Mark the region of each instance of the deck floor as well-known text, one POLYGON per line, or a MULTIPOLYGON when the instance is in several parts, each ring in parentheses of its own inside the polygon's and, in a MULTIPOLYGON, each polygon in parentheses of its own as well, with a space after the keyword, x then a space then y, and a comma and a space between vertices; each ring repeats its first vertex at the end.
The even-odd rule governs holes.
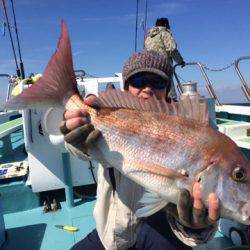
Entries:
MULTIPOLYGON (((7 233, 7 240, 1 249, 4 250, 11 250, 15 249, 22 250, 68 250, 76 243, 82 239, 95 228, 95 222, 92 214, 95 201, 87 201, 72 208, 68 209, 65 202, 61 203, 61 209, 55 212, 43 213, 42 207, 27 211, 17 213, 13 213, 4 215, 5 224, 7 233), (71 232, 56 228, 55 225, 65 225, 77 227, 80 230, 76 232, 71 232)), ((216 238, 205 245, 194 248, 196 250, 221 250, 232 246, 232 242, 219 233, 217 233, 216 238)))
POLYGON ((71 248, 75 243, 82 239, 95 228, 95 224, 92 213, 95 201, 87 201, 72 208, 68 208, 65 202, 60 203, 62 208, 55 212, 43 213, 42 207, 27 211, 17 213, 13 213, 4 215, 4 219, 7 232, 7 240, 1 249, 6 250, 14 250, 12 249, 25 250, 67 250, 71 248), (75 232, 71 232, 56 228, 55 225, 65 225, 78 227, 79 231, 75 232))

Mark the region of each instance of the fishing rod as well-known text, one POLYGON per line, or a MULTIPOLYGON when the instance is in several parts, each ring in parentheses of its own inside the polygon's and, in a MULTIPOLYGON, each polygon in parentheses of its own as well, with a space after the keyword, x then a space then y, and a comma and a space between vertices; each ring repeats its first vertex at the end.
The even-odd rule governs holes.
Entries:
POLYGON ((143 48, 145 48, 145 43, 147 36, 147 21, 148 7, 148 2, 149 1, 145 0, 145 14, 144 29, 144 37, 143 48))
POLYGON ((7 26, 9 33, 11 44, 12 49, 13 53, 16 66, 16 68, 17 76, 20 77, 21 75, 20 70, 18 66, 16 54, 14 44, 12 35, 11 31, 8 17, 7 10, 5 2, 5 0, 2 0, 3 10, 4 8, 5 17, 7 25, 7 26))
POLYGON ((22 79, 26 78, 25 77, 24 67, 22 59, 20 46, 19 39, 18 30, 17 26, 15 13, 14 8, 13 0, 11 0, 11 4, 12 10, 14 21, 14 25, 16 36, 18 49, 19 55, 20 64, 21 74, 22 79))
POLYGON ((137 50, 137 40, 138 26, 138 10, 139 0, 137 0, 136 3, 136 16, 135 31, 135 53, 137 50))
MULTIPOLYGON (((22 59, 20 46, 18 32, 15 14, 13 1, 11 0, 12 12, 13 13, 14 25, 16 35, 18 50, 19 54, 20 66, 21 70, 20 70, 18 65, 17 60, 15 49, 12 36, 11 30, 9 22, 5 0, 2 0, 2 3, 5 14, 5 17, 10 38, 15 61, 16 67, 17 76, 22 79, 26 78, 25 77, 24 67, 22 59)), ((32 130, 31 111, 29 108, 27 118, 28 119, 29 133, 30 141, 33 142, 32 130)))

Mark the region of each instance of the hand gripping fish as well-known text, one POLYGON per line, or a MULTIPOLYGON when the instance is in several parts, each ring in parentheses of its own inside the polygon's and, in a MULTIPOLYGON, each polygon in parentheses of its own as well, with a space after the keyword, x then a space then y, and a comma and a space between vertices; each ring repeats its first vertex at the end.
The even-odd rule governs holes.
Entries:
POLYGON ((137 210, 137 216, 148 216, 161 209, 169 202, 177 203, 178 192, 179 188, 186 188, 191 192, 195 182, 201 183, 202 200, 207 207, 209 193, 216 193, 220 199, 221 217, 234 219, 250 226, 250 165, 245 156, 231 139, 208 126, 205 104, 201 106, 198 98, 192 101, 188 98, 179 101, 178 105, 168 103, 151 98, 150 102, 133 96, 125 91, 112 90, 101 93, 97 101, 100 108, 96 109, 85 104, 79 94, 73 69, 72 55, 69 35, 63 21, 62 24, 62 34, 56 51, 50 60, 42 77, 33 85, 6 103, 5 108, 10 109, 19 109, 39 107, 64 105, 67 109, 83 109, 89 112, 91 121, 95 128, 102 132, 102 136, 97 142, 96 146, 91 149, 91 155, 104 165, 112 166, 137 183, 150 191, 149 195, 141 200, 143 206, 137 210))

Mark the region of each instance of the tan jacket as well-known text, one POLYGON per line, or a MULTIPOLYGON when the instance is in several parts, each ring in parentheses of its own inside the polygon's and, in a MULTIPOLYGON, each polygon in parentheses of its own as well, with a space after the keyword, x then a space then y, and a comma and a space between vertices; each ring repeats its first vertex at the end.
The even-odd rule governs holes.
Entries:
POLYGON ((145 43, 145 48, 148 50, 154 50, 167 57, 171 59, 172 61, 172 59, 178 63, 182 63, 183 59, 181 55, 177 49, 177 45, 170 31, 164 27, 153 27, 150 31, 149 35, 146 40, 145 43))
MULTIPOLYGON (((108 169, 107 167, 99 167, 98 172, 97 200, 94 210, 94 216, 96 224, 96 228, 101 241, 105 248, 109 250, 120 250, 127 249, 135 244, 138 232, 140 229, 141 220, 135 216, 135 213, 138 203, 144 192, 144 189, 123 175, 115 169, 114 170, 116 185, 116 190, 114 193, 113 190, 108 169)), ((216 230, 216 226, 208 228, 202 232, 195 234, 189 230, 188 231, 168 215, 169 217, 169 223, 176 236, 187 245, 194 246, 198 244, 204 243, 214 236, 216 230)), ((65 144, 66 148, 74 155, 83 160, 91 160, 91 158, 84 154, 79 150, 69 144, 65 144)))

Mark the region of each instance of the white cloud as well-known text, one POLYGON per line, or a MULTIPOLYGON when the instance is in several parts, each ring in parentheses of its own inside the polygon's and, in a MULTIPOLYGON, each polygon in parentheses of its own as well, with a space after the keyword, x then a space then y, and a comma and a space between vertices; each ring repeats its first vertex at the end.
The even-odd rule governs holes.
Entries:
POLYGON ((85 54, 85 51, 75 51, 77 52, 73 52, 73 56, 77 56, 81 54, 85 54))
POLYGON ((186 4, 178 2, 166 2, 164 3, 163 3, 152 5, 152 12, 155 13, 164 13, 164 15, 175 14, 177 12, 182 12, 186 10, 187 10, 187 8, 186 4))
POLYGON ((72 47, 76 47, 78 46, 80 47, 88 45, 94 45, 96 46, 101 44, 101 42, 96 40, 94 41, 87 40, 83 41, 84 40, 78 41, 73 40, 71 44, 72 44, 72 47))
POLYGON ((135 14, 126 14, 122 16, 114 16, 98 17, 80 17, 78 18, 78 22, 84 21, 85 22, 108 22, 106 21, 115 22, 120 22, 127 23, 129 21, 134 21, 135 17, 135 14))

